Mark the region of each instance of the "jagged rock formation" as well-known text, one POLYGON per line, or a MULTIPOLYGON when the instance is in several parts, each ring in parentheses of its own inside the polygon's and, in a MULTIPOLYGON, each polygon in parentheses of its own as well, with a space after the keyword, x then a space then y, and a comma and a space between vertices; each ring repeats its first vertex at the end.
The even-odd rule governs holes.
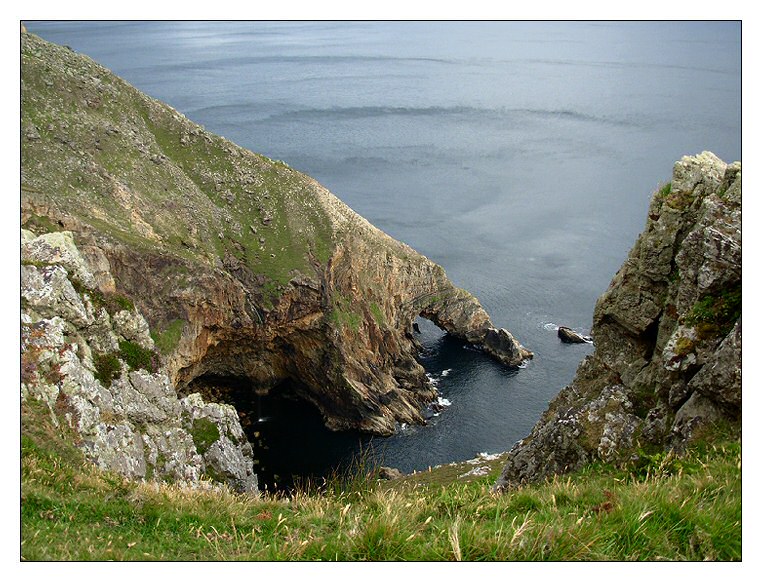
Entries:
POLYGON ((101 468, 114 471, 133 479, 156 478, 200 485, 202 476, 226 484, 239 492, 257 492, 257 478, 253 471, 252 449, 242 431, 236 411, 229 405, 204 402, 198 393, 179 400, 167 375, 153 370, 155 363, 150 360, 154 346, 145 318, 123 297, 103 295, 96 287, 96 279, 67 231, 38 236, 22 230, 21 311, 21 401, 40 400, 48 407, 54 423, 65 422, 76 432, 78 445, 89 459, 101 468))
POLYGON ((259 392, 288 389, 319 407, 329 427, 391 434, 397 422, 422 422, 421 407, 437 396, 417 361, 410 325, 418 314, 429 318, 450 333, 479 347, 500 361, 513 366, 532 356, 506 330, 495 328, 475 297, 453 285, 439 266, 369 224, 313 180, 280 162, 252 153, 208 132, 166 105, 149 98, 85 56, 22 33, 22 225, 37 234, 57 230, 71 231, 101 293, 117 291, 131 298, 150 324, 172 385, 184 393, 196 379, 222 376, 248 379, 259 392))
POLYGON ((504 488, 575 469, 594 460, 612 461, 627 460, 640 451, 678 449, 718 426, 740 430, 741 406, 741 166, 739 162, 727 165, 708 151, 694 157, 685 157, 675 164, 672 181, 653 195, 646 226, 625 262, 595 306, 593 328, 596 350, 581 363, 573 383, 559 393, 528 436, 513 447, 496 488, 504 488))

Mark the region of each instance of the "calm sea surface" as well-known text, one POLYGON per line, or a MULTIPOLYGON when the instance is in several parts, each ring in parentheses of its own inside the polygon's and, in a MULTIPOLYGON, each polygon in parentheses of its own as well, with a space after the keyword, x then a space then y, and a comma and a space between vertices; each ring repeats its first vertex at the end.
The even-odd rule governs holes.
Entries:
MULTIPOLYGON (((484 22, 480 23, 140 22, 26 22, 29 31, 90 56, 148 94, 166 102, 211 131, 313 176, 372 223, 444 266, 453 282, 477 295, 496 325, 510 329, 536 356, 526 369, 510 371, 442 335, 434 326, 422 329, 427 350, 423 362, 449 405, 425 427, 407 427, 394 437, 371 440, 383 462, 406 471, 507 449, 528 433, 551 398, 573 378, 577 366, 592 346, 562 345, 554 332, 559 323, 588 333, 594 305, 644 226, 650 193, 670 178, 673 161, 709 149, 728 162, 741 159, 741 27, 736 23, 484 22)), ((347 459, 369 439, 347 434, 315 436, 320 422, 304 410, 300 434, 289 421, 289 436, 269 436, 282 473, 310 459, 299 471, 318 473, 347 459)))

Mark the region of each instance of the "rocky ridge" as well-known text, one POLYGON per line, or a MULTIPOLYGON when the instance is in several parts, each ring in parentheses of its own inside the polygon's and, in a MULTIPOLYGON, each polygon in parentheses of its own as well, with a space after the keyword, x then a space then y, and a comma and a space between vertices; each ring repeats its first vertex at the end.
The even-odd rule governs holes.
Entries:
POLYGON ((582 362, 571 385, 560 392, 527 437, 512 447, 496 489, 504 489, 576 469, 592 461, 617 462, 660 451, 679 451, 689 443, 716 430, 740 431, 741 407, 741 163, 726 164, 709 152, 695 156, 685 157, 675 164, 671 182, 655 193, 650 204, 646 226, 626 260, 596 304, 592 331, 596 351, 582 362))
POLYGON ((37 236, 22 229, 21 264, 21 404, 30 400, 40 401, 47 407, 55 424, 66 423, 76 433, 77 443, 87 458, 103 469, 113 471, 131 479, 159 479, 199 486, 210 483, 222 483, 239 492, 257 492, 257 477, 254 473, 252 449, 241 428, 236 411, 230 405, 206 402, 198 393, 179 399, 167 375, 159 370, 151 360, 154 344, 144 317, 122 296, 105 296, 96 288, 96 279, 68 231, 37 236))
POLYGON ((88 265, 98 292, 118 292, 132 300, 154 332, 163 367, 172 386, 182 393, 192 392, 195 380, 227 376, 248 381, 260 394, 285 389, 317 406, 331 429, 357 429, 388 436, 400 422, 424 422, 420 409, 437 396, 416 359, 417 350, 410 326, 420 314, 507 365, 517 366, 532 355, 507 330, 494 326, 476 298, 451 283, 441 267, 370 225, 315 181, 280 162, 247 151, 189 121, 174 109, 145 95, 87 57, 22 32, 22 226, 37 235, 60 230, 70 231, 88 265))

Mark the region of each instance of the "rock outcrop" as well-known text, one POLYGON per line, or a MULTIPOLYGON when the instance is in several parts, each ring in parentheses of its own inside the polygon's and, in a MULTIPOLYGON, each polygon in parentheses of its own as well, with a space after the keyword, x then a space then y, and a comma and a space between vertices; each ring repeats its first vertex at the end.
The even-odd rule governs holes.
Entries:
POLYGON ((563 343, 590 343, 591 339, 578 333, 570 328, 561 325, 558 329, 557 334, 563 343))
POLYGON ((21 301, 21 387, 22 403, 32 399, 42 401, 48 408, 55 423, 65 422, 75 431, 78 445, 89 459, 101 468, 117 472, 131 479, 162 479, 198 486, 203 476, 242 492, 257 492, 257 478, 253 471, 252 449, 242 431, 236 411, 229 405, 204 402, 198 393, 179 400, 167 374, 158 371, 152 358, 154 345, 145 318, 123 297, 106 297, 96 289, 95 280, 68 231, 37 236, 22 230, 21 301))
POLYGON ((582 362, 572 383, 558 394, 529 435, 513 447, 496 488, 504 488, 572 470, 594 460, 613 462, 629 459, 643 451, 678 449, 716 429, 739 431, 741 412, 741 166, 739 162, 727 165, 708 151, 694 157, 686 157, 675 164, 672 181, 655 193, 651 202, 646 226, 625 262, 595 306, 593 332, 596 350, 582 362))
MULTIPOLYGON (((357 429, 388 436, 399 422, 424 422, 420 409, 437 396, 419 363, 410 325, 419 314, 431 319, 448 332, 479 347, 504 364, 516 366, 532 355, 506 330, 495 327, 475 297, 451 284, 441 267, 370 225, 315 181, 280 162, 252 153, 208 132, 163 103, 151 99, 88 58, 22 32, 22 226, 38 235, 59 230, 71 231, 100 293, 118 292, 130 298, 150 325, 172 386, 185 394, 197 379, 224 376, 247 380, 260 393, 285 389, 315 404, 331 429, 357 429)), ((127 330, 128 321, 96 321, 104 331, 115 325, 125 337, 146 337, 140 326, 127 330)), ((75 300, 69 318, 89 317, 75 300)))

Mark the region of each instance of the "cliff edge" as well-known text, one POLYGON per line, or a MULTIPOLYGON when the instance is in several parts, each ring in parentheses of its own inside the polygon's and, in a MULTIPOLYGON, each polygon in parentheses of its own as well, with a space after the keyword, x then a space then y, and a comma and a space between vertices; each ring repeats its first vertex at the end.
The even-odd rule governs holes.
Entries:
POLYGON ((170 107, 148 97, 84 55, 21 32, 22 161, 22 227, 37 236, 56 231, 70 231, 99 293, 126 295, 146 319, 169 381, 180 394, 193 392, 196 384, 234 379, 250 383, 259 394, 282 390, 316 405, 330 429, 357 429, 381 435, 393 434, 397 422, 422 423, 421 408, 437 396, 416 359, 417 349, 411 329, 419 314, 507 365, 516 366, 532 355, 505 329, 496 328, 475 297, 453 285, 438 265, 372 226, 312 179, 279 162, 251 152, 205 130, 170 107))
POLYGON ((529 435, 511 449, 504 470, 496 485, 499 490, 579 468, 593 461, 618 462, 656 451, 677 450, 715 430, 741 431, 741 163, 726 164, 708 151, 696 156, 683 158, 674 165, 672 180, 652 196, 646 226, 626 260, 596 304, 592 331, 596 351, 582 362, 572 383, 558 394, 529 435))

